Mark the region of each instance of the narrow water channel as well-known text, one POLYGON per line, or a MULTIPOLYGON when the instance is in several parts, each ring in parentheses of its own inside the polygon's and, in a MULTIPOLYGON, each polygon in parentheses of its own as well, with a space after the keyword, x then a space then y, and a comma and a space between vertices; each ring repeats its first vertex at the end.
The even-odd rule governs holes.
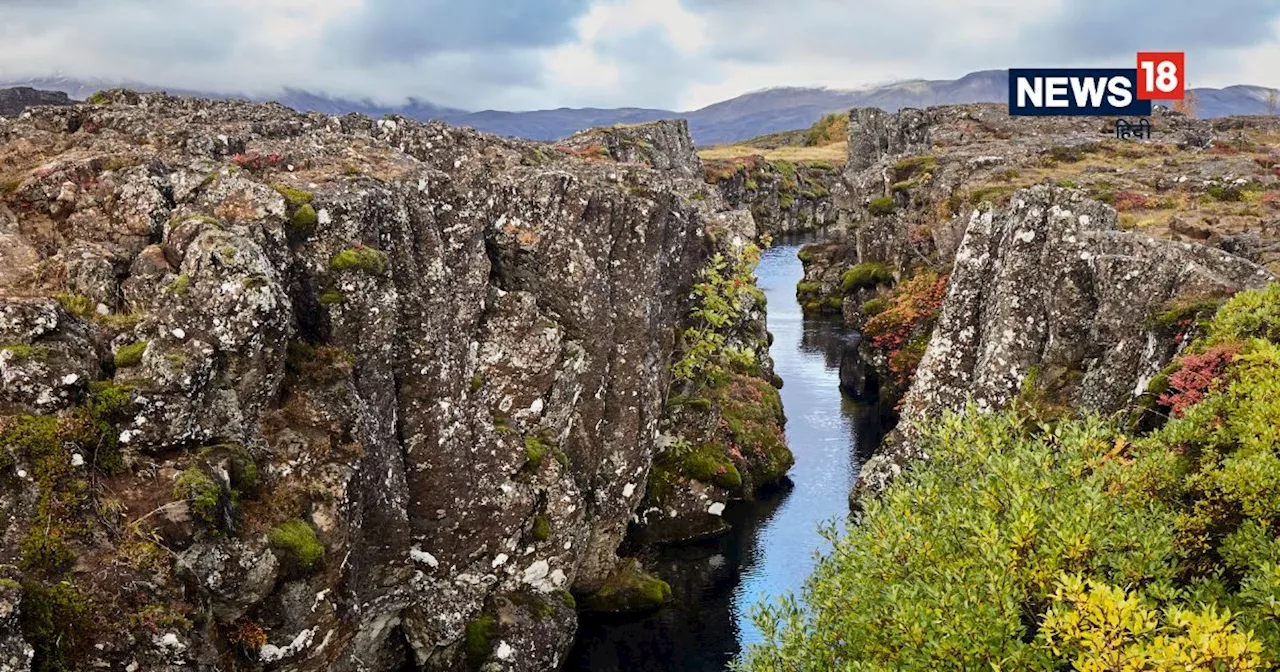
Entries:
POLYGON ((721 672, 746 646, 761 639, 749 616, 754 605, 792 591, 798 592, 815 564, 815 554, 827 548, 818 526, 848 516, 847 496, 858 471, 858 438, 872 433, 863 408, 840 395, 838 373, 841 356, 850 339, 839 319, 805 319, 795 298, 795 288, 803 274, 797 244, 782 244, 766 251, 757 270, 760 285, 768 297, 768 326, 775 338, 771 350, 777 374, 785 381, 781 394, 787 419, 786 434, 797 463, 790 473, 793 485, 782 488, 759 501, 734 505, 724 514, 734 529, 728 536, 702 543, 661 549, 649 561, 660 576, 672 584, 674 603, 641 619, 583 615, 576 646, 563 669, 587 672, 721 672))

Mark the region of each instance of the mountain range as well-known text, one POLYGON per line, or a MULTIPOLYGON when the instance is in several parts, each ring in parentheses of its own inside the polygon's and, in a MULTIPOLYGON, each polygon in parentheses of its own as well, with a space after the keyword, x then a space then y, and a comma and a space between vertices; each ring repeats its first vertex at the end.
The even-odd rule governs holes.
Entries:
MULTIPOLYGON (((1007 101, 1007 70, 990 70, 971 73, 954 80, 910 80, 856 90, 795 87, 779 87, 752 92, 696 110, 682 112, 645 108, 567 108, 516 112, 488 110, 475 112, 441 106, 414 98, 396 106, 365 99, 338 98, 289 88, 272 97, 252 96, 255 100, 274 100, 294 109, 337 114, 356 112, 378 117, 390 113, 421 120, 435 119, 487 132, 538 140, 554 140, 591 127, 680 117, 688 120, 694 140, 701 146, 731 143, 769 133, 807 127, 825 114, 857 107, 879 107, 889 112, 906 107, 1007 101)), ((1198 116, 1211 117, 1268 113, 1267 96, 1273 90, 1256 86, 1237 85, 1220 89, 1196 88, 1198 116)), ((50 77, 11 82, 0 87, 19 86, 64 93, 81 101, 98 90, 121 87, 139 90, 157 90, 144 84, 50 77)), ((226 94, 167 89, 170 93, 213 98, 230 97, 226 94)))

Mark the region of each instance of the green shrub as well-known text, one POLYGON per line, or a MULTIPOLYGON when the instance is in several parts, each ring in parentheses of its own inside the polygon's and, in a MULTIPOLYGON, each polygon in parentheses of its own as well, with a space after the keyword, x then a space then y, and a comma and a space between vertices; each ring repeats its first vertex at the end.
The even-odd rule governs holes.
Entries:
POLYGON ((751 646, 740 666, 747 670, 836 669, 989 669, 1058 670, 1274 669, 1280 661, 1280 545, 1273 526, 1280 513, 1280 344, 1256 336, 1271 333, 1271 315, 1280 314, 1280 290, 1275 287, 1239 295, 1219 310, 1204 338, 1188 346, 1189 357, 1227 339, 1252 337, 1222 375, 1225 382, 1156 432, 1136 439, 1124 434, 1115 420, 1097 418, 1063 419, 1046 426, 1029 419, 1025 408, 984 415, 973 409, 921 422, 919 449, 929 457, 898 477, 881 498, 864 501, 863 518, 840 535, 831 532, 832 549, 807 582, 802 597, 759 607, 754 615, 765 643, 751 646))
POLYGON ((269 536, 271 545, 282 552, 302 570, 309 571, 318 567, 325 557, 325 550, 313 528, 303 520, 295 519, 281 524, 272 529, 269 536))
POLYGON ((121 346, 116 352, 114 358, 114 363, 117 369, 131 368, 139 365, 148 346, 148 341, 140 341, 125 346, 121 346))
POLYGON ((885 264, 877 262, 864 262, 848 268, 841 276, 841 287, 844 294, 849 294, 859 290, 870 289, 880 285, 888 285, 894 283, 894 274, 892 268, 885 264))
POLYGON ((360 270, 370 275, 379 276, 385 274, 388 262, 386 253, 370 247, 361 247, 347 249, 337 254, 330 260, 330 268, 335 271, 360 270))
POLYGON ((886 216, 892 214, 896 208, 893 198, 886 196, 872 199, 868 206, 869 211, 876 216, 886 216))

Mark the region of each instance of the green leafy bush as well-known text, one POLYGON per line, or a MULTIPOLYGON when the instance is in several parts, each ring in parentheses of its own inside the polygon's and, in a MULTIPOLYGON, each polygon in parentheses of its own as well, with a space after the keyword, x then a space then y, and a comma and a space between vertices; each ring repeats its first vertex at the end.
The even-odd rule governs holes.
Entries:
POLYGON ((1188 347, 1192 354, 1206 352, 1212 343, 1238 342, 1242 347, 1201 400, 1188 403, 1183 415, 1144 437, 1130 437, 1110 418, 1065 419, 1046 426, 1028 420, 1024 409, 984 415, 973 409, 922 422, 920 449, 931 457, 899 477, 880 498, 864 502, 863 519, 840 533, 827 531, 833 547, 807 582, 802 596, 759 607, 755 615, 765 642, 752 646, 738 665, 744 670, 1063 670, 1274 670, 1280 658, 1280 544, 1273 524, 1280 519, 1280 344, 1257 336, 1271 333, 1272 315, 1280 314, 1280 293, 1274 287, 1239 295, 1220 309, 1204 338, 1188 347))

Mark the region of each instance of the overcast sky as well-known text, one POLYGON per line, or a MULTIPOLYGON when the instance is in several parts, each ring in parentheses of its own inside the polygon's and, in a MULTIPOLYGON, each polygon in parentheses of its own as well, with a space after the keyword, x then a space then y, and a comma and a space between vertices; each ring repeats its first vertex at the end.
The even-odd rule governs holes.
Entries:
POLYGON ((0 81, 55 74, 227 93, 270 93, 284 87, 394 102, 413 96, 439 104, 468 109, 530 109, 569 106, 635 106, 690 110, 763 87, 787 85, 851 88, 909 78, 949 79, 975 70, 1006 67, 1131 66, 1137 49, 1186 51, 1191 85, 1217 87, 1242 83, 1280 87, 1280 0, 465 0, 0 0, 0 81))

